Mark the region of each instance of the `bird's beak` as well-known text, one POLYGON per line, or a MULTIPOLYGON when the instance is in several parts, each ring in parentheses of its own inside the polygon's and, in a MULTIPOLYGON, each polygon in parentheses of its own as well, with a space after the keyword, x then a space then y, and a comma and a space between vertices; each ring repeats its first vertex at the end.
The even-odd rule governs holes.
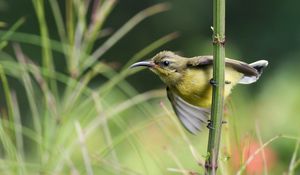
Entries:
POLYGON ((138 62, 133 64, 128 68, 132 68, 142 66, 150 68, 154 67, 155 65, 153 61, 140 61, 142 62, 138 62))

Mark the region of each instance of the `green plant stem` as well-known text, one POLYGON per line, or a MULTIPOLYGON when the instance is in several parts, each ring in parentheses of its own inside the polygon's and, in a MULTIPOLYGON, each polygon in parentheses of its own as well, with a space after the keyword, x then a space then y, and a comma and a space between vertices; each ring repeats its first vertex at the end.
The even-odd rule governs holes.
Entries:
POLYGON ((208 149, 208 157, 206 161, 206 174, 216 174, 218 163, 218 157, 221 134, 223 114, 224 98, 224 87, 225 71, 224 73, 225 65, 225 46, 224 48, 225 40, 225 0, 214 0, 213 3, 213 55, 214 59, 213 68, 213 80, 217 83, 213 87, 212 105, 211 116, 211 124, 212 128, 209 132, 208 149))
MULTIPOLYGON (((55 72, 55 68, 53 60, 52 52, 52 48, 50 40, 49 35, 46 17, 45 14, 45 4, 44 0, 32 0, 33 4, 39 24, 40 33, 41 37, 42 55, 42 64, 45 68, 49 69, 51 76, 55 75, 54 72, 55 72)), ((57 85, 55 79, 51 80, 46 80, 48 81, 53 94, 56 96, 58 95, 57 85)))
POLYGON ((1 85, 3 88, 4 93, 7 105, 8 116, 10 121, 13 121, 13 116, 15 115, 14 112, 15 112, 14 109, 14 105, 12 99, 11 92, 9 86, 8 81, 3 68, 1 64, 0 67, 0 75, 1 85))
POLYGON ((69 44, 72 45, 74 41, 74 29, 73 31, 74 26, 73 11, 73 4, 72 0, 67 0, 66 3, 66 20, 67 22, 66 27, 68 32, 67 35, 68 33, 69 44))

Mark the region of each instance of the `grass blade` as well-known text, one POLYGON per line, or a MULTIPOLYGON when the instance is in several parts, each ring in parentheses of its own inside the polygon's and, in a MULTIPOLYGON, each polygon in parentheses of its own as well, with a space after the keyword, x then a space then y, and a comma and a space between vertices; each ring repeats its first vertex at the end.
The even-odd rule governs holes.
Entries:
POLYGON ((249 157, 245 162, 240 168, 237 172, 236 175, 241 175, 246 168, 247 166, 255 157, 257 155, 267 146, 274 141, 283 136, 279 135, 278 135, 270 139, 266 142, 259 148, 250 156, 249 157))
POLYGON ((15 146, 15 145, 11 139, 11 137, 10 139, 11 134, 7 132, 7 127, 3 124, 5 119, 1 119, 5 116, 1 116, 0 121, 0 139, 3 146, 4 152, 5 152, 4 156, 7 160, 11 161, 15 161, 17 156, 17 152, 15 146))
MULTIPOLYGON (((264 174, 267 175, 268 175, 267 163, 265 151, 263 148, 262 153, 263 164, 264 170, 264 174)), ((260 130, 259 127, 258 122, 256 122, 256 134, 259 141, 260 147, 264 146, 263 145, 263 143, 260 130)))
POLYGON ((114 86, 124 79, 129 75, 129 72, 133 72, 132 71, 128 69, 129 65, 130 65, 135 62, 144 57, 148 54, 154 50, 158 48, 177 37, 179 35, 176 33, 171 33, 155 41, 140 51, 138 52, 128 61, 119 74, 116 75, 102 86, 100 90, 100 92, 101 94, 106 93, 114 86))
POLYGON ((25 67, 22 67, 21 65, 27 65, 25 56, 22 51, 20 46, 18 44, 14 44, 13 47, 17 58, 20 64, 20 68, 22 73, 21 72, 21 77, 26 93, 33 119, 34 126, 37 133, 41 134, 42 131, 40 123, 41 123, 39 117, 39 112, 37 108, 37 103, 35 99, 34 87, 33 86, 32 81, 28 72, 25 67))
POLYGON ((84 160, 84 164, 86 169, 86 173, 89 175, 93 175, 94 174, 93 171, 90 159, 88 153, 88 151, 85 144, 85 137, 86 139, 85 133, 83 133, 82 129, 78 121, 75 122, 75 126, 78 136, 78 138, 80 143, 82 154, 84 160))
POLYGON ((135 26, 148 17, 167 10, 169 9, 169 5, 164 3, 162 4, 158 4, 148 8, 140 12, 133 17, 127 22, 119 29, 104 43, 97 49, 93 52, 92 56, 88 58, 83 62, 82 71, 86 70, 86 69, 92 65, 108 50, 135 26))
POLYGON ((14 107, 11 95, 11 92, 9 86, 8 81, 7 79, 4 71, 2 65, 0 65, 0 80, 1 78, 3 88, 6 101, 7 108, 8 112, 8 116, 10 121, 13 121, 14 111, 14 107))
MULTIPOLYGON (((98 93, 93 93, 92 95, 93 101, 94 99, 95 107, 96 109, 98 114, 98 118, 103 118, 103 122, 102 127, 105 139, 107 145, 112 145, 112 135, 111 135, 107 120, 103 110, 102 109, 102 105, 99 99, 101 98, 96 94, 98 93)), ((112 150, 111 154, 112 160, 115 164, 115 170, 116 174, 120 174, 119 170, 120 168, 120 166, 119 161, 117 156, 116 151, 112 150)))
POLYGON ((287 174, 290 175, 294 175, 294 171, 296 167, 296 162, 297 154, 299 150, 300 142, 300 138, 296 143, 296 144, 291 160, 289 165, 288 172, 287 174))
POLYGON ((91 50, 94 43, 98 37, 99 31, 101 31, 102 26, 105 21, 115 5, 117 1, 115 0, 105 0, 107 1, 103 1, 102 3, 95 1, 93 12, 91 16, 91 22, 88 28, 88 32, 86 34, 85 38, 83 42, 85 45, 85 53, 90 53, 91 50), (100 6, 98 5, 101 4, 100 6))
MULTIPOLYGON (((39 25, 41 37, 42 55, 42 59, 43 67, 48 68, 53 77, 53 75, 55 71, 52 54, 51 43, 49 37, 48 29, 46 21, 45 14, 44 0, 32 0, 36 14, 38 18, 39 25)), ((54 94, 57 96, 57 87, 55 79, 50 80, 46 80, 50 82, 50 87, 54 94)))
POLYGON ((14 124, 13 128, 15 132, 16 142, 16 155, 17 161, 19 165, 17 169, 18 169, 18 174, 26 174, 27 171, 24 164, 25 164, 24 159, 25 156, 24 151, 24 147, 23 134, 22 127, 18 127, 21 126, 22 126, 20 112, 18 105, 19 107, 17 100, 16 93, 13 91, 11 95, 12 97, 12 101, 14 105, 14 124))
POLYGON ((20 18, 12 27, 1 36, 0 41, 0 50, 4 48, 6 46, 7 42, 7 41, 14 32, 25 22, 25 18, 20 18))

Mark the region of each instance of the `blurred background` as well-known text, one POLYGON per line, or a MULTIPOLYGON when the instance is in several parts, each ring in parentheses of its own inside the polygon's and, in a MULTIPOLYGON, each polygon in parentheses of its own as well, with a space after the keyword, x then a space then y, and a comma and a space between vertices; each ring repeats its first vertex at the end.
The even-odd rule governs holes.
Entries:
MULTIPOLYGON (((0 111, 1 116, 0 139, 0 168, 1 174, 185 174, 204 171, 202 165, 205 160, 208 130, 195 136, 185 131, 179 124, 167 100, 163 84, 158 77, 147 70, 132 71, 127 69, 130 64, 136 61, 150 58, 161 50, 170 50, 187 57, 212 54, 212 1, 206 0, 128 0, 124 1, 106 0, 22 0, 0 0, 0 111)), ((300 154, 298 150, 300 126, 300 78, 300 43, 299 2, 290 0, 282 1, 228 1, 226 9, 226 56, 235 59, 250 63, 260 59, 269 60, 269 65, 258 82, 254 84, 237 86, 227 103, 225 117, 228 122, 223 131, 219 173, 224 174, 299 174, 300 154)))

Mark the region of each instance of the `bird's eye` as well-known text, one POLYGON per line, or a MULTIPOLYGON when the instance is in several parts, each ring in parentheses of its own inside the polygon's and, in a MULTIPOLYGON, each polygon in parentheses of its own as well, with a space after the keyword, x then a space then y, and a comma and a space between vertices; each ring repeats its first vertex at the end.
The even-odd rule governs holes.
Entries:
POLYGON ((166 60, 162 62, 163 66, 165 66, 165 67, 169 66, 170 62, 166 60))

